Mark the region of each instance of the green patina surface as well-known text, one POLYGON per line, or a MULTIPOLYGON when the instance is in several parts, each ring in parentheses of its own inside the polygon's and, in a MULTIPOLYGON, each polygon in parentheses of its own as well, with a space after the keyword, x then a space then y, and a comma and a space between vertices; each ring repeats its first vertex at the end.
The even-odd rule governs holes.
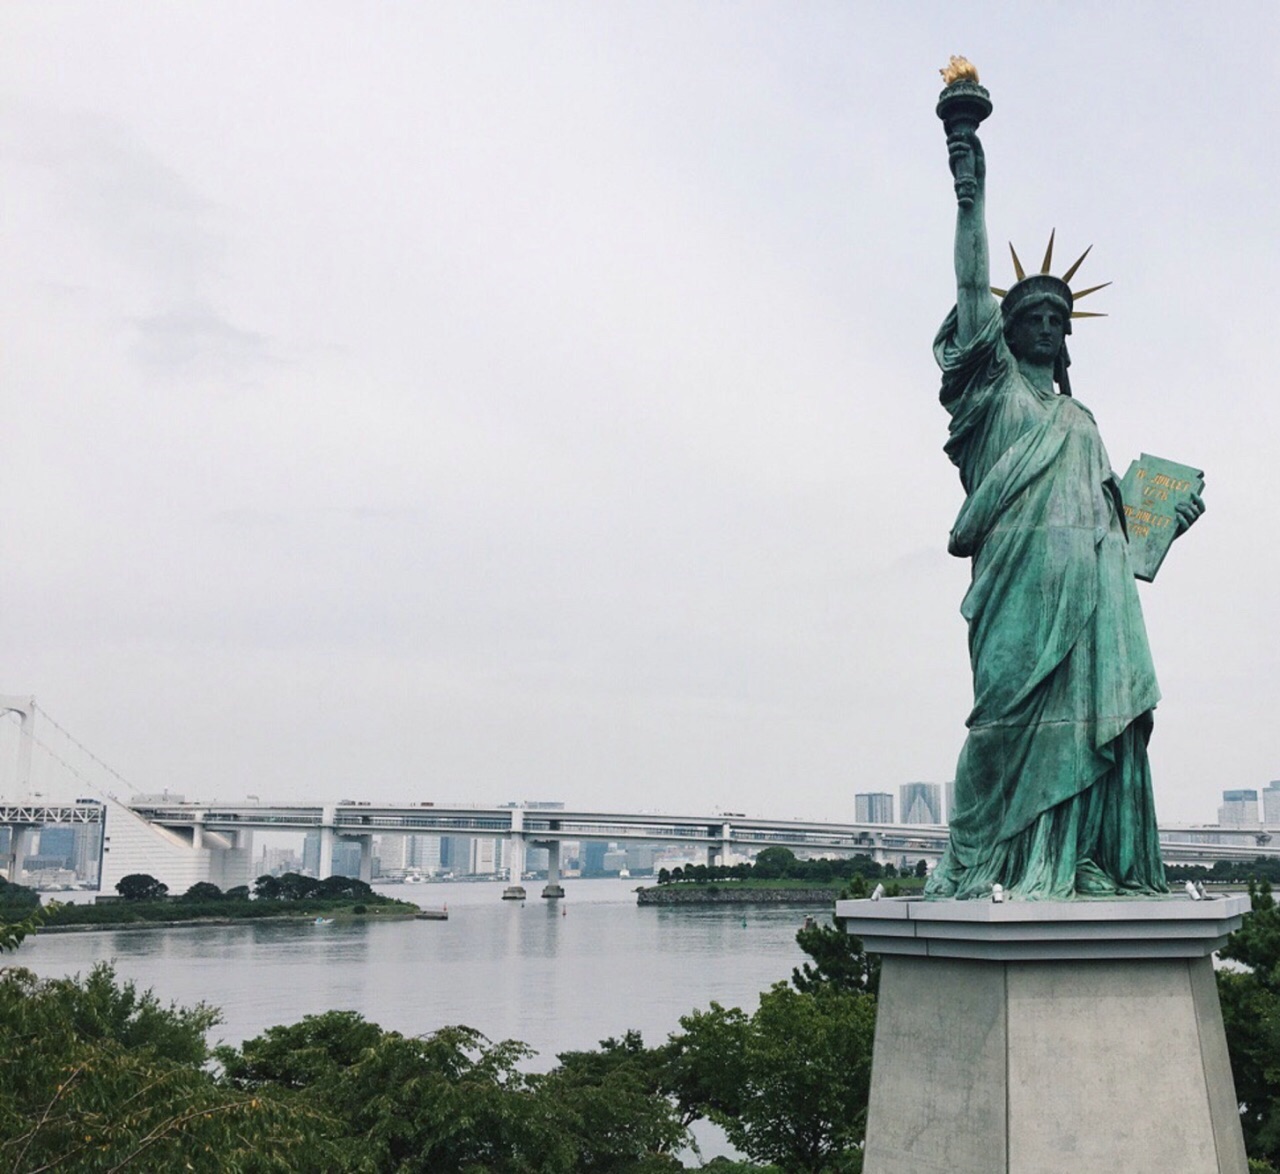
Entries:
MULTIPOLYGON (((1166 893, 1146 748, 1158 691, 1130 557, 1120 490, 1092 413, 1072 396, 1066 373, 1073 295, 1066 281, 1049 275, 1052 246, 1041 271, 1011 286, 1001 305, 991 294, 985 218, 985 158, 973 124, 947 123, 948 139, 958 205, 955 251, 957 302, 935 339, 934 352, 942 372, 941 401, 951 420, 945 450, 957 469, 967 497, 951 533, 949 552, 972 561, 972 582, 961 609, 967 621, 975 695, 968 736, 958 761, 950 843, 925 892, 932 897, 986 897, 998 883, 1014 897, 1040 899, 1166 893)), ((1177 527, 1180 533, 1203 508, 1197 495, 1177 527)))

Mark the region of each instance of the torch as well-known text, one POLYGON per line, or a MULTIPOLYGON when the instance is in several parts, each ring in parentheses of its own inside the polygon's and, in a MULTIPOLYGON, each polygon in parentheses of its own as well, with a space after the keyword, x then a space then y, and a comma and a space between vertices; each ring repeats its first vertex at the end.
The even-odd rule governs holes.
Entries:
MULTIPOLYGON (((952 56, 948 66, 940 70, 945 84, 936 108, 937 115, 943 122, 945 132, 949 135, 956 131, 975 132, 980 123, 992 113, 993 106, 987 89, 979 84, 977 68, 963 57, 952 56)), ((976 194, 976 183, 973 154, 967 154, 959 160, 955 175, 958 203, 965 208, 972 207, 976 194)))

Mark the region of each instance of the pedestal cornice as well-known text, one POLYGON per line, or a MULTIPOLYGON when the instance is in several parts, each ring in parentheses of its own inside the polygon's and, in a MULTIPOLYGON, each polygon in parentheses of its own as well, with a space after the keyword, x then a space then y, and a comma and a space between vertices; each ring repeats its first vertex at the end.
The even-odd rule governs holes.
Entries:
POLYGON ((1251 908, 1247 894, 1226 894, 1196 902, 1184 896, 1044 902, 938 901, 914 897, 837 901, 836 916, 845 919, 845 931, 861 938, 867 951, 884 955, 930 956, 993 961, 1027 961, 1203 957, 1218 951, 1251 908))

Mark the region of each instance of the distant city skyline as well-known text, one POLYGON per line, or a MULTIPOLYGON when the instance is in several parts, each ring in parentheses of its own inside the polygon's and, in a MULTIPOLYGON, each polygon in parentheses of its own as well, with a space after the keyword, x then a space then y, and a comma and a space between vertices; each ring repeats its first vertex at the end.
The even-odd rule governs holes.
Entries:
MULTIPOLYGON (((946 546, 964 492, 941 450, 948 436, 931 342, 952 301, 954 203, 936 102, 949 53, 975 60, 995 105, 983 142, 1002 179, 989 207, 996 284, 1012 272, 1004 242, 1042 242, 1055 226, 1061 257, 1095 244, 1081 279, 1109 285, 1070 342, 1075 395, 1097 418, 1117 471, 1144 450, 1205 469, 1207 513, 1140 593, 1162 694, 1151 745, 1157 815, 1164 822, 1209 821, 1223 787, 1261 787, 1280 772, 1280 611, 1274 607, 1280 497, 1266 492, 1280 408, 1273 386, 1274 178, 1280 171, 1277 5, 1188 6, 1164 20, 1151 5, 1079 5, 1048 18, 1042 6, 922 4, 206 5, 66 2, 0 8, 0 149, 7 472, 14 502, 4 525, 3 690, 29 692, 132 787, 215 797, 496 800, 556 793, 575 806, 749 811, 775 818, 852 819, 850 793, 952 777, 973 701, 962 605, 971 569, 946 546)), ((37 747, 37 776, 58 765, 37 747)))

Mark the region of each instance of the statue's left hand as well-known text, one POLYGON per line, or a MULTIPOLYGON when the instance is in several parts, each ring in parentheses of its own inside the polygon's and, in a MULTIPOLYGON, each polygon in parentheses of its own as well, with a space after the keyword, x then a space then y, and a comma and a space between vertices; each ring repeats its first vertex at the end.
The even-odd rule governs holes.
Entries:
POLYGON ((1203 513, 1206 508, 1200 495, 1193 493, 1189 500, 1176 504, 1175 511, 1177 517, 1175 537, 1181 536, 1203 513))

